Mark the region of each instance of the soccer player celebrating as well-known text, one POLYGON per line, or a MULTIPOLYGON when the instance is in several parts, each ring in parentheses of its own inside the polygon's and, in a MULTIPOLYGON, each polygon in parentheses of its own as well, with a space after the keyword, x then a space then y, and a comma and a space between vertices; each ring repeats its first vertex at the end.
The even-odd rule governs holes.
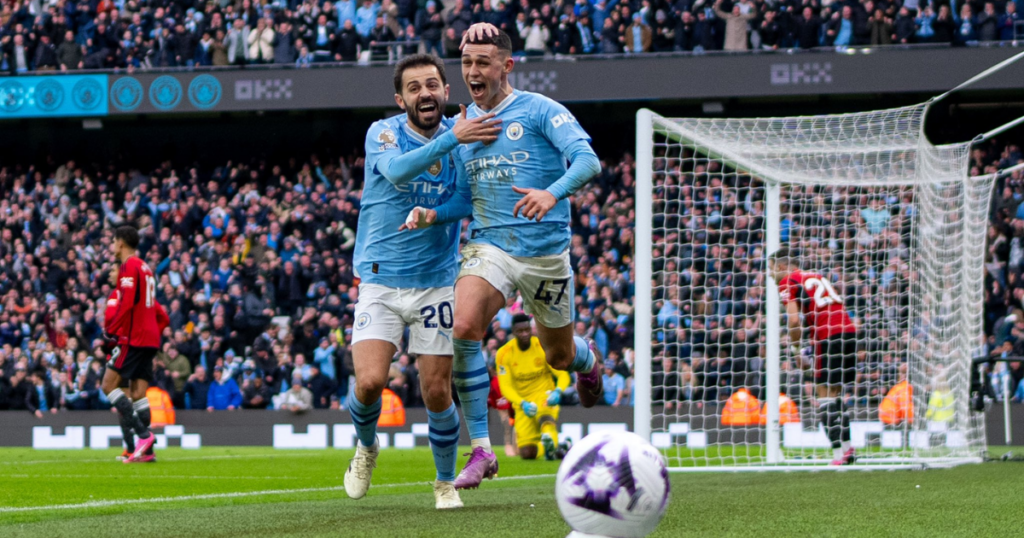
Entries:
POLYGON ((437 206, 446 200, 454 190, 455 174, 448 155, 459 143, 493 142, 501 128, 486 115, 467 121, 465 107, 458 122, 442 117, 449 93, 442 61, 430 55, 416 55, 403 58, 396 66, 394 78, 395 101, 406 113, 372 124, 366 135, 365 180, 353 262, 360 281, 353 334, 353 356, 356 380, 354 395, 348 406, 359 439, 354 457, 344 477, 345 490, 352 499, 362 498, 368 491, 378 452, 376 429, 381 410, 381 393, 386 384, 392 359, 400 347, 405 329, 409 327, 409 352, 418 354, 422 392, 428 411, 429 437, 437 472, 434 488, 437 509, 449 509, 463 506, 454 487, 459 420, 451 395, 453 304, 452 286, 457 272, 458 224, 436 227, 423 234, 406 234, 399 231, 407 213, 417 205, 437 206))
POLYGON ((455 286, 454 357, 455 380, 473 447, 471 458, 456 481, 456 488, 474 488, 497 472, 497 461, 490 448, 487 426, 488 377, 481 343, 490 322, 517 289, 524 299, 526 311, 534 315, 540 342, 553 369, 577 372, 577 388, 582 406, 592 407, 602 395, 600 362, 588 341, 573 335, 574 285, 568 250, 571 235, 569 196, 600 171, 600 163, 589 144, 590 138, 564 106, 544 96, 511 88, 508 77, 514 66, 509 36, 501 31, 487 35, 472 31, 462 51, 462 75, 474 103, 469 110, 469 118, 488 113, 503 120, 504 131, 495 143, 461 145, 454 153, 458 176, 456 192, 449 201, 434 209, 417 208, 410 212, 408 228, 425 228, 435 223, 446 224, 472 215, 468 243, 461 253, 464 261, 455 286))
POLYGON ((817 273, 801 271, 787 247, 782 247, 769 257, 769 272, 778 285, 781 302, 785 305, 791 349, 800 350, 804 322, 810 330, 815 351, 814 379, 819 410, 819 417, 824 416, 824 425, 833 447, 834 457, 833 465, 853 464, 856 456, 850 442, 849 416, 842 395, 843 385, 854 382, 856 374, 856 327, 845 309, 843 301, 827 278, 817 273))
POLYGON ((156 281, 150 268, 135 254, 140 240, 138 231, 130 226, 122 226, 115 230, 111 250, 115 257, 121 264, 117 277, 117 306, 113 314, 105 319, 106 339, 114 343, 102 384, 102 389, 119 415, 123 432, 133 431, 139 438, 139 442, 127 463, 155 461, 151 451, 155 438, 149 430, 150 414, 146 392, 153 377, 153 360, 159 348, 162 330, 170 323, 166 311, 155 301, 156 281), (128 380, 131 402, 119 387, 123 378, 128 380))
POLYGON ((564 451, 557 450, 558 440, 557 421, 562 392, 569 387, 570 377, 567 372, 553 369, 545 360, 545 353, 537 337, 533 336, 530 317, 524 313, 513 316, 512 329, 515 337, 499 349, 496 355, 496 366, 502 394, 512 405, 516 411, 515 429, 518 441, 520 458, 535 459, 538 455, 538 441, 543 446, 545 458, 549 460, 564 457, 564 451))

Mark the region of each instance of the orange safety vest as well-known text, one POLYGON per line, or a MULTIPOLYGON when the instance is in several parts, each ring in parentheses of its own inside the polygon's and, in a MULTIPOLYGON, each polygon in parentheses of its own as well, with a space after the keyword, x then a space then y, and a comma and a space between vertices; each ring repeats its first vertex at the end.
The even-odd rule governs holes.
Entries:
POLYGON ((167 425, 174 425, 176 420, 175 411, 170 397, 166 391, 154 386, 150 386, 147 390, 146 395, 150 405, 151 419, 151 427, 161 427, 167 425))
POLYGON ((907 381, 903 381, 892 387, 882 401, 879 407, 879 419, 884 423, 890 425, 895 425, 905 421, 908 423, 913 423, 913 388, 907 381))
MULTIPOLYGON (((782 425, 789 423, 801 423, 799 409, 793 400, 784 394, 780 394, 779 401, 779 424, 782 425)), ((761 409, 759 424, 763 425, 767 425, 767 402, 766 401, 761 409)))
POLYGON ((750 394, 746 388, 738 390, 727 401, 721 416, 721 424, 725 426, 751 426, 758 425, 760 421, 760 403, 758 399, 750 394))
POLYGON ((381 413, 378 422, 378 426, 383 427, 400 427, 405 425, 406 420, 404 404, 401 400, 391 389, 384 388, 382 395, 381 413))

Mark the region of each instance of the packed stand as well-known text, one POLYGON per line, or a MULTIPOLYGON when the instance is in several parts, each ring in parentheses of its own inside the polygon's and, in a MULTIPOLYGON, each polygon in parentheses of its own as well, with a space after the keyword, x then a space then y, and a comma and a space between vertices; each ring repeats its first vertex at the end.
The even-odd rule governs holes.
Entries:
POLYGON ((475 22, 489 22, 508 32, 516 52, 526 55, 640 54, 650 52, 780 49, 921 43, 950 43, 961 45, 982 41, 1011 41, 1024 35, 1020 14, 1024 0, 971 1, 953 11, 948 3, 908 0, 902 3, 870 0, 827 3, 714 0, 643 1, 593 0, 562 1, 496 0, 338 0, 212 1, 204 4, 181 2, 160 5, 136 0, 14 0, 0 8, 0 69, 11 74, 32 71, 116 68, 137 69, 258 64, 307 66, 319 62, 385 61, 422 51, 450 58, 459 56, 458 44, 467 28, 475 22))
MULTIPOLYGON (((101 344, 104 310, 116 266, 109 251, 113 227, 128 222, 141 228, 140 254, 158 277, 157 300, 166 307, 171 320, 155 363, 155 385, 167 392, 177 408, 220 410, 266 407, 294 411, 345 406, 353 370, 349 343, 358 288, 351 264, 363 176, 363 158, 352 155, 335 159, 223 165, 208 169, 160 164, 150 171, 69 162, 42 168, 0 167, 0 252, 0 409, 28 410, 38 415, 63 409, 102 409, 110 406, 99 388, 105 365, 101 344)), ((577 272, 577 332, 593 337, 614 371, 609 404, 627 404, 632 321, 633 163, 629 157, 610 165, 577 196, 572 255, 577 272)), ((409 407, 422 406, 415 356, 401 353, 392 365, 389 386, 409 407)), ((523 308, 516 299, 497 316, 484 344, 490 358, 510 336, 512 315, 523 308)))

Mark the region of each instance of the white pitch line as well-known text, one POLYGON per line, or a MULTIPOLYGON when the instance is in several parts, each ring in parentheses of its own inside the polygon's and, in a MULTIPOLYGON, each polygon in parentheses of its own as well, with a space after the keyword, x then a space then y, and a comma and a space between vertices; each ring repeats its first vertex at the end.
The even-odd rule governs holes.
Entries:
POLYGON ((228 476, 224 475, 218 476, 174 475, 131 475, 127 474, 111 475, 67 474, 11 474, 2 476, 5 478, 27 479, 46 478, 74 479, 81 478, 118 479, 134 480, 145 479, 181 479, 185 480, 198 479, 221 480, 293 480, 308 479, 305 477, 283 476, 228 476))
MULTIPOLYGON (((309 457, 311 453, 307 452, 298 454, 294 453, 250 454, 226 455, 201 456, 172 458, 161 458, 161 461, 175 462, 180 461, 210 460, 219 459, 260 459, 275 458, 298 457, 309 457)), ((40 464, 53 463, 57 464, 64 463, 85 463, 112 462, 117 460, 110 458, 103 458, 101 459, 73 460, 61 460, 57 459, 43 460, 17 461, 1 461, 0 465, 17 465, 40 464)))
MULTIPOLYGON (((83 502, 85 503, 19 507, 0 507, 0 513, 6 513, 38 511, 74 510, 114 506, 172 502, 183 501, 250 497, 255 496, 344 491, 344 486, 332 486, 332 487, 285 489, 280 489, 256 491, 190 495, 184 496, 134 499, 117 499, 83 502)), ((554 473, 493 478, 497 481, 527 480, 556 477, 554 473)), ((384 484, 373 486, 377 489, 405 487, 430 484, 429 481, 384 484)))

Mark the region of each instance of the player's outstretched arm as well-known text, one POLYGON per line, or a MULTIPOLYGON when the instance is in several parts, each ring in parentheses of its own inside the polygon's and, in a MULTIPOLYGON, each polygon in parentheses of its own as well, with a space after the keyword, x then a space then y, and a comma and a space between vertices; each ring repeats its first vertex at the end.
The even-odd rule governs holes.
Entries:
POLYGON ((460 144, 469 144, 477 142, 490 143, 496 140, 500 130, 500 120, 493 120, 494 114, 487 114, 467 120, 465 105, 460 105, 461 110, 459 118, 452 130, 443 134, 422 147, 403 153, 396 142, 396 136, 386 125, 379 123, 373 125, 367 133, 366 146, 368 156, 373 156, 373 165, 379 173, 394 185, 403 185, 411 181, 426 171, 440 159, 446 156, 460 144))

